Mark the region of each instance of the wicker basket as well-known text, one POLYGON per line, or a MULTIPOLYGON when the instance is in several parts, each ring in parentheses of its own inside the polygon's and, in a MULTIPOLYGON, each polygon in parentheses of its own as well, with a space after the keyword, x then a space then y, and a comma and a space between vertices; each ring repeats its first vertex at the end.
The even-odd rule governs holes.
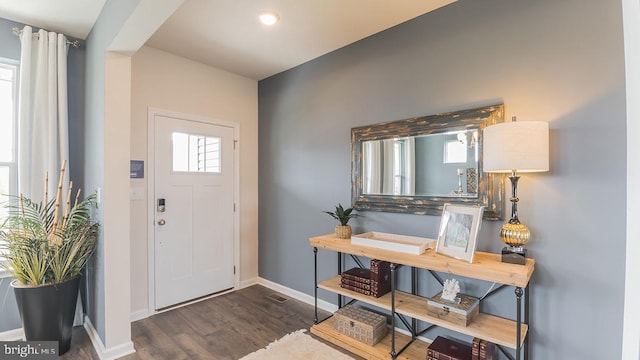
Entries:
POLYGON ((349 239, 351 238, 352 230, 350 225, 336 225, 335 230, 335 234, 338 238, 343 239, 349 239))

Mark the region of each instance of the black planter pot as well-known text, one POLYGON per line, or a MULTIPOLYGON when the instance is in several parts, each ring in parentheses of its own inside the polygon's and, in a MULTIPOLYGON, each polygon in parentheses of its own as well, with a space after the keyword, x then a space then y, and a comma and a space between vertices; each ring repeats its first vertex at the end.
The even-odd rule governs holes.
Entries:
POLYGON ((60 355, 68 351, 70 347, 71 337, 80 280, 80 276, 62 283, 35 287, 27 287, 17 284, 15 280, 10 284, 13 288, 22 322, 26 341, 58 341, 60 355))

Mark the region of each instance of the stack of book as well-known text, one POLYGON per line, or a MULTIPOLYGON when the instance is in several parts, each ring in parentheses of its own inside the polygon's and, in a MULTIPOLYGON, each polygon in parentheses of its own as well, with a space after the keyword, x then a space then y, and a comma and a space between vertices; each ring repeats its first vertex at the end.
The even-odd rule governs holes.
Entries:
POLYGON ((390 291, 390 263, 373 259, 370 264, 370 269, 366 269, 357 267, 346 271, 341 274, 341 287, 369 296, 372 296, 377 298, 385 294, 390 291))
POLYGON ((427 360, 472 360, 472 347, 464 343, 443 337, 437 336, 435 340, 427 347, 427 360))
POLYGON ((495 344, 482 339, 476 337, 473 339, 472 346, 472 360, 492 360, 497 359, 496 348, 495 344))
POLYGON ((341 287, 366 295, 371 295, 371 270, 357 267, 346 271, 341 274, 341 287))

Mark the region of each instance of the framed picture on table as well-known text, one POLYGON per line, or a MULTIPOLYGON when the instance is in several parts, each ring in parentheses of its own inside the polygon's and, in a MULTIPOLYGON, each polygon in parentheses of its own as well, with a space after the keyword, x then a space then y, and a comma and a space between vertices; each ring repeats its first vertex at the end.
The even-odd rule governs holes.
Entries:
POLYGON ((436 252, 445 255, 472 263, 476 247, 477 236, 481 226, 484 206, 475 206, 444 204, 436 247, 436 252))

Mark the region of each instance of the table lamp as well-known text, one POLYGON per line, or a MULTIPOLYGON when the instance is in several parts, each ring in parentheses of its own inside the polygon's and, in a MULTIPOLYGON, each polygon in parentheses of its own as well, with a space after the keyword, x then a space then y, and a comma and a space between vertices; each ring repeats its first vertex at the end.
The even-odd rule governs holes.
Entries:
POLYGON ((483 132, 483 171, 490 173, 510 173, 509 177, 512 187, 512 195, 510 199, 512 203, 512 210, 511 219, 503 225, 500 231, 500 238, 507 246, 502 249, 502 262, 525 265, 526 259, 526 250, 524 246, 530 238, 530 230, 518 219, 517 204, 519 200, 517 196, 518 173, 529 172, 543 172, 549 170, 549 137, 548 123, 541 121, 517 121, 513 116, 512 121, 486 127, 483 132))

